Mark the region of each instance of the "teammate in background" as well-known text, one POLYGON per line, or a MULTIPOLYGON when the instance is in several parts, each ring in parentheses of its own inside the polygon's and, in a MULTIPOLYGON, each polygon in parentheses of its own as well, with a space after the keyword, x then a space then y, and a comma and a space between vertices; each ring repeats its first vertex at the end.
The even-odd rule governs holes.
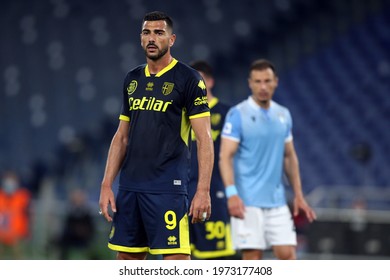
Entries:
POLYGON ((222 134, 219 166, 225 187, 231 219, 233 240, 235 247, 241 251, 243 259, 262 259, 264 250, 271 247, 276 258, 281 259, 296 259, 296 234, 290 210, 287 205, 282 177, 284 171, 294 192, 293 209, 294 216, 298 215, 299 211, 303 211, 310 222, 316 219, 316 214, 307 203, 302 192, 298 160, 293 142, 292 131, 292 120, 289 110, 272 100, 275 91, 278 85, 278 80, 274 65, 269 61, 263 59, 254 61, 250 68, 248 82, 252 94, 248 98, 232 108, 226 118, 222 134))
POLYGON ((214 156, 210 125, 210 112, 207 101, 205 83, 197 71, 171 57, 170 49, 175 42, 176 36, 173 32, 172 18, 161 12, 152 12, 145 15, 140 36, 147 63, 139 66, 130 71, 125 78, 123 89, 123 102, 119 125, 110 147, 100 194, 100 213, 109 221, 113 221, 108 244, 109 248, 118 252, 117 259, 145 259, 148 253, 155 255, 163 255, 163 259, 190 259, 189 222, 188 216, 192 216, 192 223, 204 222, 211 216, 210 185, 214 156), (191 127, 196 134, 199 164, 199 174, 196 192, 189 208, 188 195, 191 135, 191 127), (112 184, 120 170, 119 188, 115 202, 112 184), (109 212, 109 206, 114 213, 112 218, 109 212))
MULTIPOLYGON (((220 144, 220 136, 225 118, 230 106, 221 102, 213 94, 212 90, 215 82, 212 68, 207 62, 198 60, 191 63, 189 65, 199 72, 205 81, 207 90, 207 97, 210 109, 211 117, 211 131, 214 144, 214 150, 215 158, 210 190, 211 202, 213 213, 209 220, 204 223, 190 224, 190 231, 192 254, 196 259, 211 259, 222 258, 234 255, 235 251, 232 246, 230 226, 230 218, 227 207, 227 201, 225 195, 225 190, 218 166, 218 155, 220 144)), ((191 154, 191 168, 189 194, 190 201, 195 194, 198 177, 198 167, 196 143, 196 138, 194 133, 192 139, 193 142, 191 154)))

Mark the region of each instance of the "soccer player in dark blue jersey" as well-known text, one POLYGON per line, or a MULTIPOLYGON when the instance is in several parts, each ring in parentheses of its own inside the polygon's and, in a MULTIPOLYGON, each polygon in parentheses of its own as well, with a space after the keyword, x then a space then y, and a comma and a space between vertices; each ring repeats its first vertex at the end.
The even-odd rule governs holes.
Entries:
MULTIPOLYGON (((220 137, 225 118, 230 106, 220 101, 217 97, 213 95, 213 88, 215 83, 213 70, 210 64, 202 60, 190 62, 190 66, 199 72, 205 81, 207 90, 207 95, 211 116, 211 131, 214 144, 214 150, 215 158, 210 190, 211 201, 213 213, 209 220, 203 223, 190 224, 190 231, 192 255, 198 259, 221 259, 230 257, 235 254, 231 238, 230 223, 230 217, 227 206, 227 200, 225 194, 225 188, 219 171, 218 162, 218 157, 220 142, 220 137)), ((196 145, 192 145, 191 168, 189 195, 190 200, 195 195, 199 171, 198 172, 197 152, 196 145)), ((196 141, 195 135, 192 135, 192 141, 196 141)))
POLYGON ((152 12, 145 15, 142 26, 141 36, 141 44, 145 52, 147 63, 139 66, 130 71, 125 78, 123 89, 123 104, 118 129, 114 136, 109 150, 104 177, 102 182, 99 205, 101 214, 109 221, 113 221, 107 247, 118 252, 117 259, 145 259, 148 254, 163 255, 163 259, 190 259, 189 222, 188 216, 192 217, 191 223, 205 222, 211 216, 210 182, 214 159, 214 152, 210 126, 210 114, 205 83, 197 71, 171 57, 170 49, 175 42, 176 36, 173 32, 172 18, 161 12, 152 12), (187 190, 189 184, 191 128, 196 134, 199 165, 199 175, 196 192, 189 206, 187 190), (120 171, 119 188, 115 201, 112 185, 120 171), (114 213, 112 218, 109 212, 109 206, 114 213))

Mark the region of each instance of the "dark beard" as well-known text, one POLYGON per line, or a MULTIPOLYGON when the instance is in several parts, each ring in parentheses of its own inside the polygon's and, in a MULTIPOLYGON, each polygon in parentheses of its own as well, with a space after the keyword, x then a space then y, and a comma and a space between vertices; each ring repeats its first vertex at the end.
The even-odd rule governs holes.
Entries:
POLYGON ((150 59, 154 61, 157 61, 158 60, 166 54, 168 50, 168 48, 164 48, 166 49, 163 49, 155 55, 151 56, 152 55, 148 55, 147 50, 145 50, 145 55, 150 59))

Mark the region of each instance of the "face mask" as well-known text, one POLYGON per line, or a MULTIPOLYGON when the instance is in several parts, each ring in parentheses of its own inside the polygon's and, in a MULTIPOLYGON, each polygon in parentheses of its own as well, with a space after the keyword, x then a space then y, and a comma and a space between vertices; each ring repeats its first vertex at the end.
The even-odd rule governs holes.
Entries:
POLYGON ((2 186, 5 192, 9 194, 13 193, 17 190, 18 186, 17 182, 13 179, 9 178, 7 178, 3 180, 3 184, 2 186))

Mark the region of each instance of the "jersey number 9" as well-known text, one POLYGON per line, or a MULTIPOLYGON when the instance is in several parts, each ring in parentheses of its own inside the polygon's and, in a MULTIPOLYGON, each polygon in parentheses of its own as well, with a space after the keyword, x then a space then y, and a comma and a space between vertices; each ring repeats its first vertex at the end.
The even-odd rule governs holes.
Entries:
POLYGON ((176 215, 174 211, 170 210, 168 210, 164 215, 164 219, 166 224, 166 228, 170 230, 172 230, 176 228, 177 224, 176 219, 176 215))

